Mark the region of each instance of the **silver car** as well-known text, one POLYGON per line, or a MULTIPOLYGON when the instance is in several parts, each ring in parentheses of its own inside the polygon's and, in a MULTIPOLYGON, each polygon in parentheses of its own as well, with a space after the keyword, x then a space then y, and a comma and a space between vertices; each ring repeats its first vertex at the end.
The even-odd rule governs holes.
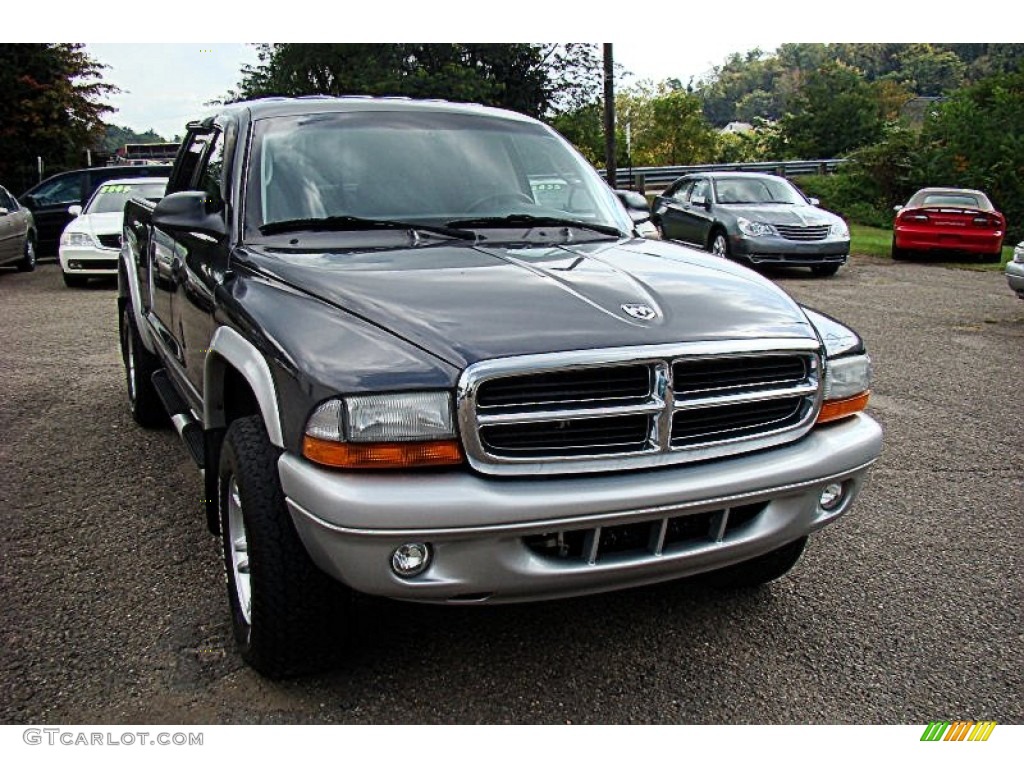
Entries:
POLYGON ((1014 249, 1012 260, 1006 264, 1005 271, 1006 277, 1010 288, 1016 293, 1019 298, 1024 299, 1024 242, 1020 242, 1014 249))
POLYGON ((679 179, 655 199, 652 210, 652 220, 665 238, 695 245, 720 256, 743 260, 751 264, 768 264, 810 267, 817 276, 832 276, 846 262, 850 248, 849 230, 842 218, 817 207, 818 200, 807 197, 786 179, 768 174, 741 172, 714 172, 688 175, 679 179))
POLYGON ((32 214, 26 209, 4 188, 0 186, 0 266, 15 266, 21 271, 32 271, 36 264, 36 230, 32 214))

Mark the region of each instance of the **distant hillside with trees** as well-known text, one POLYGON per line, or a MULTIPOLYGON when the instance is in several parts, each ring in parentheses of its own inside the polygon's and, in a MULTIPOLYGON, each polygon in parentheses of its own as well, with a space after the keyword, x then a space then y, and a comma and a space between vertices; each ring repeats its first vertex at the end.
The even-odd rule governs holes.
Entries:
MULTIPOLYGON (((759 50, 733 54, 707 74, 684 85, 679 78, 622 88, 616 95, 618 166, 671 165, 848 157, 858 161, 844 166, 835 176, 800 180, 824 205, 859 223, 890 226, 893 205, 904 203, 915 190, 928 184, 982 188, 1007 216, 1010 240, 1024 239, 1024 44, 826 44, 786 43, 770 54, 759 50), (724 134, 720 129, 732 122, 751 123, 754 131, 724 134), (630 126, 631 152, 627 152, 626 125, 630 126)), ((597 94, 590 103, 549 118, 597 166, 603 166, 602 104, 597 94)))

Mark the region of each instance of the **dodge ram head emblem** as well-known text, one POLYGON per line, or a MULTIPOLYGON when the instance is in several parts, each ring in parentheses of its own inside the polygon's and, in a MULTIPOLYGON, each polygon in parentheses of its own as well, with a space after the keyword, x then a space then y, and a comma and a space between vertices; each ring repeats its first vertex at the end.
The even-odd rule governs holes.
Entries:
POLYGON ((628 315, 636 319, 647 321, 655 319, 658 313, 652 308, 644 304, 622 304, 621 309, 628 315))

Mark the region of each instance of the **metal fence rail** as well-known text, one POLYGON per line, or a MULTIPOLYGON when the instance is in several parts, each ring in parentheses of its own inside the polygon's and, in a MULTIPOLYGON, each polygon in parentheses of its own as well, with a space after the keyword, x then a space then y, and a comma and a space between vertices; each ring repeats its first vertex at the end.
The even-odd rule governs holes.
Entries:
MULTIPOLYGON (((631 182, 641 186, 664 187, 681 176, 692 173, 723 171, 755 171, 783 176, 816 175, 834 173, 839 166, 851 161, 847 159, 824 159, 818 160, 783 161, 677 166, 618 168, 616 175, 617 186, 629 185, 631 182)), ((604 170, 599 170, 602 176, 606 175, 604 170)))

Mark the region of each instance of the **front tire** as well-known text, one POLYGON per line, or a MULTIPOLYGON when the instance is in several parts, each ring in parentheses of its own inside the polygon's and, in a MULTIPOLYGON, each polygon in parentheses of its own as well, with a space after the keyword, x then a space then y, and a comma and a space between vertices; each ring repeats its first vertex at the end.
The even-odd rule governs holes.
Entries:
POLYGON ((270 442, 260 416, 250 416, 232 422, 225 436, 218 473, 218 498, 221 517, 222 549, 235 638, 243 659, 264 676, 276 679, 322 671, 335 663, 352 613, 350 591, 318 569, 309 557, 293 525, 278 478, 277 461, 280 453, 270 442))
POLYGON ((714 255, 723 258, 729 258, 730 254, 728 239, 724 231, 720 230, 715 230, 712 234, 711 238, 708 244, 708 251, 714 255))
POLYGON ((763 585, 781 577, 791 570, 799 560, 805 548, 808 539, 804 537, 758 557, 723 569, 705 574, 701 577, 704 582, 716 588, 725 589, 746 589, 763 585))
POLYGON ((152 381, 152 374, 160 368, 158 358, 147 350, 143 345, 133 318, 131 306, 126 303, 120 317, 120 335, 122 358, 125 369, 127 391, 131 415, 136 423, 145 428, 155 428, 164 426, 168 421, 168 416, 152 381))
POLYGON ((25 242, 23 258, 16 264, 18 271, 23 272, 30 272, 35 270, 37 262, 37 255, 35 243, 32 237, 28 235, 25 242))
POLYGON ((82 275, 73 275, 66 272, 62 272, 63 281, 66 287, 71 288, 80 288, 85 286, 88 278, 82 275))
POLYGON ((823 264, 821 265, 815 265, 811 267, 812 273, 817 277, 821 277, 825 278, 834 276, 838 271, 841 265, 837 264, 823 264))

